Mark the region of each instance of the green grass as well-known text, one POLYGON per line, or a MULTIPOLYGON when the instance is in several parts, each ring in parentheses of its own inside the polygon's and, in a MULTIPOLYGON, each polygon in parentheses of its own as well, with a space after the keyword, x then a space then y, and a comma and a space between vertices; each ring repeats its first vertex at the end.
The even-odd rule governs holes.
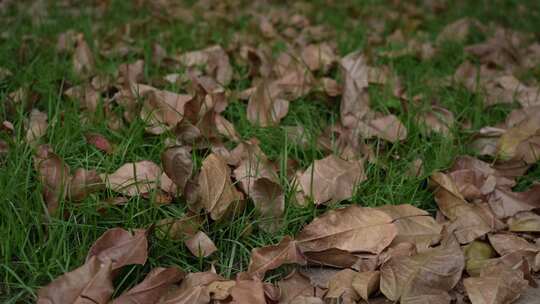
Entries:
MULTIPOLYGON (((44 203, 32 161, 33 149, 24 143, 24 121, 28 111, 24 106, 8 107, 4 101, 8 93, 22 87, 29 88, 40 96, 35 106, 49 115, 49 129, 42 143, 49 143, 71 168, 94 168, 101 172, 112 172, 125 163, 148 159, 158 163, 169 134, 151 136, 144 133, 144 122, 139 120, 120 131, 111 130, 99 112, 87 122, 81 121, 77 103, 61 96, 62 83, 80 83, 71 70, 70 56, 55 54, 55 36, 68 29, 84 32, 89 41, 105 38, 126 23, 151 18, 150 11, 133 9, 128 1, 113 1, 111 10, 98 19, 85 13, 77 17, 71 16, 61 8, 51 5, 49 15, 41 24, 32 24, 32 17, 20 10, 9 10, 4 14, 9 18, 0 18, 0 30, 8 35, 0 39, 0 66, 15 72, 13 77, 0 82, 0 117, 15 124, 15 139, 2 132, 0 138, 11 143, 10 151, 0 158, 0 301, 7 303, 33 302, 36 298, 36 290, 64 272, 74 269, 83 262, 89 247, 108 228, 116 227, 135 228, 148 227, 161 219, 172 217, 182 217, 186 210, 182 197, 170 205, 159 206, 151 199, 131 198, 125 206, 110 206, 102 202, 116 194, 107 191, 92 195, 80 203, 62 202, 61 207, 69 217, 53 217, 49 223, 44 214, 44 203), (114 154, 106 155, 86 143, 83 135, 88 132, 98 132, 108 137, 117 146, 114 154), (94 25, 100 25, 96 32, 91 31, 94 25)), ((501 121, 511 109, 507 107, 483 108, 482 97, 458 87, 440 88, 427 85, 430 79, 451 75, 457 66, 467 58, 460 44, 444 44, 439 55, 425 62, 409 56, 384 60, 402 79, 412 95, 422 93, 425 97, 419 106, 411 106, 406 113, 385 87, 371 89, 372 107, 378 111, 396 114, 408 129, 407 141, 394 144, 370 139, 371 145, 380 148, 377 164, 366 164, 367 181, 361 184, 351 200, 339 205, 360 204, 366 206, 407 203, 432 211, 435 205, 430 191, 427 187, 427 178, 432 172, 448 168, 456 156, 471 153, 466 145, 472 133, 454 128, 450 137, 424 135, 414 121, 415 115, 434 98, 454 113, 458 123, 470 122, 474 130, 501 121), (406 173, 412 161, 417 158, 424 160, 424 175, 410 178, 406 173)), ((294 235, 307 223, 326 209, 312 206, 303 208, 296 206, 293 189, 283 181, 286 190, 286 209, 283 229, 273 235, 256 229, 257 220, 251 205, 231 222, 217 223, 204 222, 204 229, 220 250, 208 259, 195 259, 181 242, 150 236, 149 263, 143 266, 127 266, 117 284, 117 293, 135 284, 154 266, 178 265, 187 271, 204 271, 212 264, 225 276, 230 277, 247 268, 251 248, 277 243, 284 235, 294 235)), ((316 148, 315 140, 323 129, 338 119, 339 100, 329 102, 315 93, 292 102, 288 115, 279 127, 261 128, 252 126, 245 116, 246 104, 233 99, 224 115, 232 122, 243 139, 255 137, 261 142, 261 148, 270 158, 284 164, 287 158, 297 160, 301 168, 306 168, 314 160, 323 157, 324 153, 316 148), (301 147, 287 140, 285 126, 303 125, 311 145, 301 147)), ((135 44, 142 52, 125 58, 98 56, 99 73, 110 74, 121 63, 141 58, 150 64, 152 43, 160 43, 171 53, 201 48, 216 43, 227 45, 235 32, 250 31, 250 19, 246 16, 232 22, 221 20, 208 22, 195 15, 195 24, 158 20, 133 26, 135 44)), ((427 15, 420 28, 433 40, 445 24, 467 15, 485 22, 493 21, 512 28, 531 31, 540 28, 538 1, 453 1, 448 10, 437 16, 427 15), (515 8, 518 3, 530 8, 523 18, 515 8)), ((380 5, 381 1, 332 1, 336 4, 328 8, 322 0, 316 0, 308 14, 313 22, 329 25, 334 29, 340 56, 366 46, 366 34, 362 16, 383 14, 385 7, 380 5)), ((153 79, 173 71, 146 63, 145 79, 153 79)), ((228 89, 243 89, 249 85, 241 68, 237 67, 235 72, 239 77, 228 89)), ((540 177, 540 171, 536 167, 521 183, 526 186, 540 177)), ((406 20, 397 20, 384 30, 388 34, 398 27, 406 25, 406 20)), ((198 151, 193 155, 199 165, 206 152, 198 151)), ((91 46, 97 55, 97 47, 92 41, 91 46)), ((473 34, 473 40, 482 38, 473 34)), ((184 88, 168 88, 180 91, 184 88)))

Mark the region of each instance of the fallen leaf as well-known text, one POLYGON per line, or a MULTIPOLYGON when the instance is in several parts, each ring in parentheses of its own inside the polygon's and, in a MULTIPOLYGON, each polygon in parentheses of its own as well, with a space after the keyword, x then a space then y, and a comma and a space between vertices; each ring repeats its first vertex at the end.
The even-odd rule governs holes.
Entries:
POLYGON ((322 297, 323 292, 322 289, 311 285, 310 280, 302 275, 298 271, 294 271, 283 279, 277 282, 280 290, 280 297, 279 299, 280 303, 289 304, 295 303, 299 301, 298 298, 309 297, 322 297))
POLYGON ((76 201, 80 201, 87 197, 91 193, 103 190, 105 186, 103 182, 98 173, 94 170, 87 170, 83 168, 78 168, 73 174, 69 182, 68 190, 67 192, 69 199, 76 201))
POLYGON ((328 283, 328 289, 324 297, 327 300, 347 304, 354 304, 359 298, 359 296, 353 287, 352 283, 354 279, 358 273, 356 271, 349 269, 345 269, 338 272, 333 276, 330 279, 328 283))
POLYGON ((465 42, 470 32, 471 26, 479 27, 480 24, 477 20, 465 17, 457 20, 445 26, 442 30, 437 37, 437 42, 451 41, 454 42, 465 42))
POLYGON ((59 277, 38 291, 38 304, 52 304, 75 303, 86 303, 107 304, 114 291, 112 280, 111 267, 111 260, 100 261, 94 256, 84 264, 78 268, 59 277))
POLYGON ((116 270, 126 265, 137 264, 144 264, 147 259, 148 243, 145 229, 136 229, 133 234, 128 231, 121 228, 112 228, 103 233, 94 243, 88 252, 86 260, 87 262, 91 260, 95 257, 104 264, 107 261, 111 261, 111 270, 116 270))
POLYGON ((231 290, 236 284, 236 281, 230 280, 228 281, 215 281, 209 284, 208 286, 208 290, 210 295, 213 300, 225 300, 230 296, 231 290))
POLYGON ((108 140, 107 138, 100 134, 96 133, 89 133, 85 135, 86 140, 89 144, 102 151, 108 154, 110 154, 113 152, 113 148, 111 144, 108 140))
POLYGON ((161 175, 161 168, 153 162, 146 160, 145 160, 134 163, 127 163, 122 166, 112 174, 105 174, 101 176, 103 180, 105 180, 107 188, 128 196, 134 196, 149 192, 152 190, 157 188, 157 183, 161 175))
POLYGON ((177 147, 172 147, 167 149, 162 153, 161 158, 163 166, 164 171, 167 175, 174 183, 177 187, 182 194, 186 185, 189 179, 191 178, 193 170, 193 162, 192 157, 190 152, 190 148, 183 146, 179 146, 177 147))
POLYGON ((530 243, 526 240, 520 237, 513 234, 501 233, 487 235, 489 240, 494 249, 496 250, 499 255, 504 256, 511 253, 518 252, 522 252, 525 254, 528 252, 535 254, 540 252, 540 248, 534 244, 530 243))
POLYGON ((480 241, 474 241, 464 247, 464 253, 466 260, 466 269, 467 273, 471 276, 479 276, 482 269, 489 263, 490 259, 495 258, 496 254, 495 250, 487 243, 480 241))
POLYGON ((233 203, 242 199, 241 193, 238 192, 232 183, 230 176, 230 169, 222 158, 215 154, 210 154, 202 163, 201 171, 198 179, 200 188, 200 204, 210 215, 213 220, 218 220, 223 217, 233 204, 233 203))
POLYGON ((425 211, 408 204, 401 205, 387 205, 377 208, 389 215, 392 219, 394 224, 397 228, 397 235, 391 244, 397 244, 403 242, 413 243, 419 251, 423 251, 432 245, 436 244, 440 241, 441 237, 442 226, 439 224, 425 211))
POLYGON ((406 139, 407 135, 407 129, 399 120, 395 115, 388 115, 382 117, 371 120, 368 123, 360 122, 359 121, 358 130, 364 138, 368 138, 377 137, 388 141, 393 143, 399 141, 406 139))
POLYGON ((83 77, 93 73, 95 69, 95 60, 92 52, 85 39, 83 34, 81 33, 76 36, 76 44, 75 51, 73 57, 73 64, 74 70, 79 77, 83 77))
POLYGON ((48 126, 47 119, 47 114, 39 111, 40 110, 33 109, 30 114, 30 115, 26 132, 26 143, 32 144, 38 141, 42 137, 46 134, 48 126))
POLYGON ((248 277, 254 276, 263 279, 266 272, 279 267, 284 264, 289 264, 293 263, 303 265, 305 265, 306 262, 303 256, 298 250, 296 241, 287 236, 282 239, 280 243, 276 245, 272 245, 253 249, 251 253, 251 258, 247 272, 248 277))
POLYGON ((523 275, 520 270, 515 270, 505 267, 494 267, 483 272, 480 277, 468 278, 464 279, 464 284, 468 297, 472 304, 502 304, 511 303, 518 299, 521 293, 525 291, 528 286, 527 281, 523 279, 523 275))
POLYGON ((380 275, 380 271, 368 271, 366 272, 359 272, 355 274, 353 278, 351 283, 353 288, 358 294, 361 298, 367 301, 369 296, 379 289, 380 275))
POLYGON ((334 248, 351 252, 367 252, 377 254, 381 253, 393 240, 397 234, 397 228, 392 222, 392 218, 384 212, 378 210, 356 206, 351 206, 343 209, 332 210, 315 219, 310 223, 304 227, 297 237, 297 246, 303 252, 313 251, 318 252, 334 248))
POLYGON ((453 113, 446 109, 439 106, 432 105, 430 109, 424 112, 417 116, 418 123, 425 125, 429 131, 426 133, 433 133, 431 132, 439 133, 446 136, 450 135, 450 131, 454 124, 455 119, 453 113))
POLYGON ((265 127, 277 125, 287 114, 289 106, 289 102, 281 97, 281 91, 275 84, 262 81, 255 89, 255 90, 249 99, 247 109, 247 118, 252 124, 262 126, 260 127, 265 127))
POLYGON ((508 220, 509 231, 518 232, 540 232, 540 216, 532 212, 521 212, 516 214, 508 220))
POLYGON ((177 268, 165 268, 159 267, 151 270, 150 272, 141 283, 126 291, 112 301, 112 304, 127 304, 150 303, 157 303, 157 301, 162 294, 167 291, 177 283, 185 276, 184 272, 177 268))
POLYGON ((195 235, 202 225, 202 218, 198 215, 187 215, 181 218, 166 218, 161 220, 156 224, 156 228, 158 233, 158 237, 162 238, 167 237, 174 240, 179 240, 191 236, 195 235))
POLYGON ((68 189, 68 183, 70 178, 69 173, 69 168, 59 156, 52 152, 52 149, 47 145, 42 145, 37 148, 37 152, 34 161, 35 166, 38 174, 38 178, 43 185, 43 196, 46 203, 49 214, 54 214, 59 206, 59 202, 64 198, 68 189))
POLYGON ((303 61, 308 67, 312 71, 322 70, 323 72, 328 70, 331 66, 337 59, 331 47, 326 43, 320 44, 311 44, 303 48, 301 53, 301 57, 303 61))
POLYGON ((513 216, 519 212, 524 211, 528 211, 540 208, 540 184, 534 184, 529 190, 522 192, 514 192, 506 187, 495 187, 495 190, 490 195, 488 199, 488 204, 495 215, 499 218, 505 218, 513 216))
POLYGON ((147 123, 146 131, 152 134, 159 135, 177 126, 183 119, 186 105, 193 99, 193 96, 186 94, 178 94, 164 90, 160 90, 144 85, 139 84, 136 88, 136 96, 144 96, 143 106, 139 116, 147 123))
POLYGON ((188 273, 179 287, 162 296, 157 303, 164 304, 207 304, 211 302, 210 291, 208 287, 212 282, 223 280, 222 278, 213 271, 205 271, 207 272, 188 273))
POLYGON ((340 67, 344 80, 344 85, 340 108, 341 122, 344 127, 355 127, 360 120, 370 111, 369 104, 369 96, 367 92, 368 82, 368 68, 365 56, 360 52, 353 52, 341 59, 340 67))
POLYGON ((197 257, 208 257, 217 250, 217 248, 212 240, 202 231, 199 231, 184 242, 192 254, 197 257))
POLYGON ((223 48, 217 44, 201 50, 188 52, 181 55, 175 58, 181 63, 189 67, 199 66, 204 65, 206 73, 214 78, 223 86, 227 86, 232 79, 233 71, 227 54, 223 48))
POLYGON ((255 209, 260 217, 259 227, 268 232, 275 232, 281 228, 281 222, 285 207, 285 195, 281 185, 266 178, 259 178, 254 182, 250 196, 253 200, 255 207, 255 209))
POLYGON ((409 257, 401 257, 392 259, 381 267, 381 292, 389 299, 393 301, 399 301, 403 304, 416 303, 427 301, 438 303, 450 303, 450 297, 448 293, 457 283, 461 278, 465 263, 463 254, 458 246, 454 246, 449 248, 439 247, 430 249, 409 257))
POLYGON ((235 286, 231 290, 232 302, 230 303, 239 304, 247 303, 254 304, 266 304, 264 289, 262 282, 258 280, 237 280, 235 286))
POLYGON ((351 198, 356 185, 366 179, 363 168, 362 162, 358 160, 353 160, 349 161, 341 159, 333 154, 323 159, 315 161, 300 177, 299 181, 305 195, 312 196, 316 205, 331 202, 337 202, 351 198))

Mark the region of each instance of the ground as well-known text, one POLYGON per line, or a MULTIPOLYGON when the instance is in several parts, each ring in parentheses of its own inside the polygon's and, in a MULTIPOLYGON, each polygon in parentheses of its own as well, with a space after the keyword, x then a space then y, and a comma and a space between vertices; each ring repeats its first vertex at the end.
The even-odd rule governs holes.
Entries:
MULTIPOLYGON (((76 16, 68 0, 39 7, 30 3, 8 6, 0 19, 0 66, 11 71, 13 76, 0 81, 0 101, 5 100, 8 94, 22 87, 40 95, 34 106, 48 115, 49 127, 42 143, 49 143, 55 152, 72 168, 96 168, 100 172, 112 172, 127 162, 150 160, 158 163, 169 138, 168 134, 153 136, 146 133, 144 121, 137 120, 120 130, 111 130, 104 118, 96 115, 90 120, 81 120, 78 102, 62 95, 63 87, 80 83, 81 79, 72 70, 70 55, 58 54, 55 48, 58 34, 70 29, 83 33, 95 54, 99 48, 93 41, 105 38, 123 25, 131 22, 133 45, 142 52, 121 58, 113 56, 97 56, 97 71, 112 74, 119 64, 145 59, 145 78, 152 79, 174 71, 152 64, 152 47, 157 42, 171 54, 200 49, 213 44, 231 45, 235 34, 253 30, 249 14, 231 21, 204 19, 196 15, 193 22, 158 18, 149 7, 135 8, 135 1, 112 1, 99 17, 88 8, 97 5, 78 6, 76 16), (84 135, 90 132, 103 134, 116 145, 114 153, 106 154, 87 143, 84 135)), ((434 213, 436 206, 427 179, 433 172, 446 170, 458 155, 474 155, 468 144, 477 129, 502 122, 515 105, 483 106, 483 97, 459 86, 433 87, 429 81, 452 75, 457 67, 471 57, 462 50, 464 45, 485 40, 483 33, 472 33, 466 42, 446 42, 433 58, 424 61, 410 55, 380 59, 375 64, 387 64, 399 75, 410 96, 422 94, 427 105, 434 100, 454 114, 456 121, 471 125, 466 129, 453 127, 447 135, 426 135, 414 122, 420 107, 409 107, 406 111, 388 89, 370 89, 371 105, 374 110, 396 115, 408 130, 407 140, 391 143, 375 140, 374 145, 385 145, 384 154, 376 155, 377 163, 366 163, 366 181, 360 184, 350 200, 326 207, 299 207, 293 203, 296 194, 291 187, 286 187, 286 205, 283 228, 276 233, 267 233, 258 229, 249 234, 256 219, 252 206, 231 221, 206 223, 205 230, 219 250, 209 258, 196 258, 178 241, 151 236, 148 264, 125 267, 115 294, 135 285, 152 267, 176 265, 189 272, 206 271, 211 263, 225 278, 247 269, 251 249, 277 243, 286 235, 294 235, 307 223, 328 209, 351 204, 366 206, 408 203, 434 213), (423 159, 423 171, 418 177, 407 174, 415 159, 423 159)), ((187 210, 182 197, 167 205, 156 204, 154 198, 132 197, 126 205, 99 208, 107 198, 117 196, 108 190, 74 204, 63 204, 65 217, 46 217, 41 183, 37 179, 32 157, 36 148, 23 140, 27 109, 8 110, 3 101, 0 105, 0 119, 12 122, 17 139, 10 139, 10 149, 0 159, 0 233, 0 273, 2 285, 0 295, 4 303, 35 302, 37 289, 83 262, 90 246, 106 230, 113 227, 136 228, 149 227, 165 217, 181 217, 187 210)), ((339 120, 339 99, 330 102, 319 94, 309 94, 291 103, 288 114, 278 126, 265 128, 254 126, 246 117, 246 101, 232 99, 223 116, 233 123, 242 139, 258 138, 261 148, 270 159, 285 163, 288 158, 297 160, 301 169, 326 155, 316 146, 316 138, 326 127, 339 120), (302 125, 309 144, 303 147, 287 140, 285 126, 302 125)), ((517 30, 538 34, 540 5, 537 1, 499 1, 448 1, 448 7, 436 15, 430 14, 420 15, 421 25, 399 18, 387 22, 384 33, 389 34, 400 28, 424 31, 433 42, 445 25, 464 17, 474 17, 485 25, 493 22, 517 30)), ((337 52, 340 57, 356 50, 371 50, 363 20, 372 7, 385 7, 389 10, 397 10, 397 6, 374 1, 318 1, 309 1, 306 14, 313 24, 322 24, 334 29, 337 52)), ((233 65, 238 76, 226 89, 239 91, 248 88, 247 71, 233 65)), ((523 188, 540 177, 540 169, 536 166, 518 181, 523 188)), ((523 79, 540 80, 539 67, 523 75, 523 79)), ((197 168, 208 152, 193 153, 197 168)), ((276 43, 271 47, 276 53, 284 48, 284 44, 276 43)), ((299 11, 303 6, 297 1, 290 9, 299 11)), ((274 6, 283 7, 288 4, 284 1, 274 1, 274 6)), ((169 84, 163 87, 175 92, 181 89, 169 84)), ((0 137, 8 141, 8 133, 1 133, 0 137)), ((268 281, 281 275, 278 270, 268 281)))

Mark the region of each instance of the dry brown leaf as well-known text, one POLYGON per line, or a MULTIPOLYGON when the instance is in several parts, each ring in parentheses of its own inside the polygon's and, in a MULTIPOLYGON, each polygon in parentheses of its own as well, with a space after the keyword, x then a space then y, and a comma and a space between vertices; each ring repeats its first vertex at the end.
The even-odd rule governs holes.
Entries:
POLYGON ((228 280, 230 281, 215 281, 209 284, 208 286, 208 290, 212 299, 215 300, 225 300, 230 296, 230 292, 232 288, 236 285, 236 281, 228 280))
POLYGON ((186 274, 178 268, 165 268, 159 267, 151 270, 150 272, 141 283, 126 291, 112 301, 112 304, 125 304, 148 303, 156 303, 161 295, 166 292, 182 279, 186 274))
POLYGON ((426 250, 429 246, 436 244, 440 241, 441 237, 442 226, 439 224, 425 211, 408 204, 401 205, 388 205, 376 208, 388 214, 392 219, 397 228, 398 232, 392 244, 397 244, 402 242, 415 244, 417 249, 420 251, 426 250))
POLYGON ((435 191, 435 199, 441 211, 451 222, 451 229, 457 238, 459 242, 463 244, 468 243, 489 232, 496 226, 496 220, 491 213, 491 211, 481 205, 477 205, 466 202, 453 181, 449 176, 442 173, 437 172, 432 175, 431 180, 439 186, 435 191))
POLYGON ((226 119, 221 115, 215 115, 214 121, 216 129, 217 129, 218 133, 233 141, 238 142, 241 140, 239 135, 235 129, 234 125, 229 121, 226 119))
POLYGON ((217 248, 212 240, 202 231, 199 231, 186 240, 185 243, 188 248, 193 255, 197 257, 208 257, 217 250, 217 248))
POLYGON ((32 109, 30 114, 27 128, 26 133, 26 143, 33 144, 46 134, 48 126, 47 119, 48 119, 47 114, 36 109, 32 109))
POLYGON ((211 302, 210 291, 208 287, 212 282, 224 280, 212 270, 212 271, 193 273, 189 273, 184 279, 179 287, 162 296, 157 303, 164 304, 207 304, 211 302))
POLYGON ((87 197, 91 193, 103 190, 105 186, 101 178, 98 173, 94 170, 87 170, 82 168, 78 168, 74 173, 70 180, 67 194, 70 199, 76 201, 80 201, 87 197))
POLYGON ((354 279, 358 273, 356 271, 349 269, 345 269, 338 272, 333 276, 330 279, 328 283, 328 289, 324 297, 327 300, 347 304, 354 304, 359 299, 359 295, 353 287, 352 283, 354 279))
POLYGON ((152 87, 140 84, 131 90, 135 90, 135 96, 144 96, 144 100, 142 109, 139 116, 147 123, 146 131, 152 134, 159 135, 177 126, 183 119, 186 106, 193 98, 193 96, 186 94, 179 94, 163 90, 158 90, 152 87))
POLYGON ((76 44, 75 51, 73 57, 73 64, 74 70, 79 77, 88 76, 94 72, 95 68, 95 60, 92 52, 85 39, 83 34, 81 33, 76 36, 76 44))
POLYGON ((273 126, 278 124, 282 118, 286 116, 289 108, 289 102, 281 97, 281 91, 275 84, 264 81, 257 85, 252 95, 250 96, 247 108, 247 117, 250 122, 255 125, 259 125, 263 127, 273 126))
POLYGON ((147 160, 143 160, 135 163, 127 163, 122 166, 112 174, 106 174, 102 175, 102 179, 105 180, 107 188, 128 196, 134 196, 150 192, 152 190, 157 188, 157 184, 161 175, 161 170, 159 166, 152 162, 147 160))
POLYGON ((426 301, 430 301, 430 303, 450 303, 450 297, 448 293, 458 282, 461 278, 465 263, 464 257, 459 246, 453 246, 448 248, 442 247, 433 248, 418 254, 408 257, 401 257, 392 259, 381 267, 381 291, 387 298, 393 301, 399 301, 403 304, 418 303, 426 301))
POLYGON ((505 218, 513 216, 519 212, 524 211, 529 211, 535 209, 540 208, 540 184, 534 184, 529 190, 522 192, 514 192, 506 187, 496 187, 489 197, 488 200, 489 205, 494 214, 499 218, 505 218))
POLYGON ((192 157, 190 152, 190 148, 183 146, 179 146, 173 147, 167 149, 162 153, 161 158, 164 171, 167 175, 174 183, 177 187, 182 194, 186 185, 189 179, 191 178, 193 169, 193 162, 192 157))
POLYGON ((124 63, 126 64, 121 64, 118 68, 119 77, 118 82, 129 88, 134 85, 143 81, 144 73, 144 64, 145 64, 144 60, 138 60, 130 64, 124 63))
POLYGON ((525 255, 528 253, 533 253, 534 255, 540 251, 540 247, 534 244, 530 243, 526 240, 516 235, 507 233, 500 233, 496 234, 492 234, 488 235, 489 240, 491 244, 495 250, 499 255, 504 256, 511 253, 517 252, 521 252, 525 255))
POLYGON ((301 53, 301 57, 303 61, 308 67, 312 71, 322 70, 324 72, 328 71, 332 64, 336 62, 337 58, 332 49, 326 42, 321 44, 311 44, 303 48, 301 53))
POLYGON ((344 81, 343 93, 340 108, 341 122, 344 127, 356 127, 357 123, 370 111, 369 104, 369 95, 367 94, 368 80, 368 68, 365 56, 361 52, 356 52, 347 55, 347 56, 341 59, 340 66, 344 81))
POLYGON ((463 251, 466 259, 466 269, 467 273, 471 276, 479 276, 482 269, 489 263, 490 259, 495 258, 496 254, 495 250, 488 244, 484 242, 480 241, 473 241, 473 242, 465 246, 463 251))
POLYGON ((280 290, 280 295, 279 302, 285 304, 300 303, 298 299, 305 297, 322 297, 323 293, 322 289, 311 285, 310 280, 302 275, 298 271, 294 271, 283 279, 277 282, 280 290))
POLYGON ((363 168, 363 163, 359 160, 346 161, 334 155, 331 155, 323 159, 315 161, 299 178, 299 182, 305 195, 313 197, 315 204, 320 204, 332 202, 337 202, 348 199, 352 196, 356 185, 360 183, 366 179, 363 168))
POLYGON ((501 304, 512 303, 519 297, 522 292, 526 290, 528 285, 526 280, 523 279, 523 275, 521 271, 505 267, 493 267, 484 271, 483 271, 480 277, 470 278, 466 278, 464 281, 464 285, 468 296, 472 304, 501 304))
POLYGON ((457 20, 445 26, 442 30, 437 37, 437 42, 451 41, 454 42, 465 42, 470 32, 471 25, 477 27, 481 24, 477 20, 466 17, 457 20))
POLYGON ((369 296, 378 290, 379 290, 380 278, 380 271, 368 271, 366 272, 360 272, 355 274, 352 281, 352 287, 358 294, 361 298, 367 301, 369 296))
POLYGON ((255 304, 266 304, 264 286, 260 280, 237 280, 235 285, 230 292, 233 300, 232 300, 231 304, 242 304, 246 303, 255 304))
POLYGON ((135 264, 144 264, 147 259, 148 243, 145 229, 138 229, 134 230, 133 234, 128 231, 121 228, 112 228, 103 233, 94 243, 88 252, 86 260, 87 262, 91 260, 95 257, 104 264, 107 261, 111 261, 111 269, 116 270, 126 265, 135 264))
POLYGON ((202 218, 198 215, 185 215, 187 216, 178 219, 174 218, 166 218, 161 220, 156 224, 157 232, 158 237, 167 237, 174 240, 184 239, 187 236, 193 236, 199 230, 202 225, 202 218))
POLYGON ((323 77, 321 80, 322 87, 324 91, 327 95, 331 97, 335 97, 341 95, 343 90, 343 88, 333 79, 327 77, 323 77))
POLYGON ((520 212, 515 215, 511 218, 508 221, 509 230, 515 232, 540 232, 540 216, 532 212, 520 212))
POLYGON ((296 241, 286 235, 279 244, 263 247, 253 249, 251 253, 251 259, 248 267, 247 274, 248 277, 256 277, 263 279, 266 272, 279 267, 284 264, 289 264, 293 263, 303 265, 306 263, 305 259, 298 249, 296 241))
POLYGON ((377 137, 388 141, 393 143, 399 141, 405 140, 407 136, 407 129, 399 120, 395 115, 389 115, 371 120, 366 123, 360 121, 358 125, 358 130, 362 136, 362 137, 367 138, 377 137))
POLYGON ((267 178, 260 178, 255 181, 251 189, 250 196, 253 200, 255 207, 255 209, 260 217, 259 227, 268 232, 277 232, 281 227, 282 218, 285 208, 285 195, 281 185, 267 178))
POLYGON ((223 217, 234 204, 233 203, 242 199, 242 195, 236 189, 232 183, 230 176, 231 174, 230 169, 222 158, 217 155, 212 153, 203 161, 201 171, 198 179, 199 181, 200 206, 210 213, 211 219, 218 220, 223 217))
POLYGON ((43 196, 47 205, 47 209, 50 214, 54 214, 59 206, 59 201, 64 198, 68 189, 68 185, 70 177, 69 174, 69 168, 59 156, 52 152, 51 148, 47 145, 42 145, 37 148, 37 152, 34 161, 35 167, 38 174, 38 178, 43 185, 43 196))
POLYGON ((313 251, 318 252, 334 248, 351 252, 366 252, 378 254, 382 252, 393 240, 397 234, 397 228, 392 222, 392 218, 384 212, 369 208, 364 208, 357 206, 351 206, 343 209, 332 210, 315 219, 300 232, 297 237, 297 246, 303 252, 313 251))
POLYGON ((94 256, 84 264, 78 268, 59 277, 38 291, 38 304, 53 304, 76 303, 84 303, 107 304, 114 291, 112 280, 111 265, 111 260, 100 261, 94 256))
POLYGON ((85 138, 88 143, 98 149, 108 154, 110 154, 113 152, 113 148, 111 144, 106 137, 100 134, 96 133, 87 133, 89 134, 85 134, 85 138))
POLYGON ((223 86, 227 86, 232 79, 233 71, 227 54, 223 48, 217 44, 201 50, 188 52, 176 57, 179 62, 188 67, 192 67, 204 65, 206 74, 213 77, 216 80, 223 86))
POLYGON ((428 133, 435 132, 447 136, 450 134, 450 130, 454 124, 454 117, 453 113, 446 109, 442 107, 437 106, 433 105, 435 106, 431 106, 431 109, 417 116, 418 123, 425 125, 428 129, 428 133))

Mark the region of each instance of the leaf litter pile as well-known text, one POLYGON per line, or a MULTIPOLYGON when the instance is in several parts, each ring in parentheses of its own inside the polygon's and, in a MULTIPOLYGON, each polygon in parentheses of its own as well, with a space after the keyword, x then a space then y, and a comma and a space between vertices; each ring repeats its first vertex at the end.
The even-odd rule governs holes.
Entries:
MULTIPOLYGON (((540 270, 540 184, 533 183, 517 192, 516 185, 540 160, 540 90, 535 79, 521 80, 522 75, 540 65, 540 45, 534 35, 464 17, 444 26, 433 39, 421 35, 422 10, 435 14, 445 9, 444 1, 424 1, 420 7, 394 1, 384 14, 366 18, 366 47, 342 54, 333 27, 309 20, 309 3, 288 8, 257 1, 239 6, 235 1, 202 1, 192 6, 181 6, 175 1, 134 1, 133 6, 150 11, 152 19, 131 20, 126 26, 93 41, 84 33, 69 28, 54 38, 55 52, 70 59, 68 69, 79 82, 63 81, 57 88, 63 99, 79 104, 79 123, 88 125, 101 118, 112 133, 120 134, 131 126, 142 123, 146 139, 165 138, 166 145, 159 155, 122 164, 114 169, 70 166, 48 141, 50 129, 63 127, 63 117, 49 117, 31 86, 22 86, 4 95, 1 152, 6 156, 22 144, 32 149, 35 178, 42 187, 44 226, 77 215, 77 205, 89 197, 102 197, 102 203, 94 208, 97 213, 107 213, 109 208, 126 208, 136 196, 163 207, 179 205, 183 211, 146 226, 110 228, 94 241, 82 264, 51 280, 36 293, 38 303, 311 303, 471 303, 475 304, 538 303, 538 274, 540 270), (404 201, 379 203, 377 207, 365 207, 355 194, 358 187, 369 181, 368 167, 389 165, 380 160, 385 153, 400 161, 394 147, 408 143, 411 126, 419 130, 427 144, 432 137, 452 138, 455 130, 468 134, 467 142, 452 141, 454 145, 467 145, 470 154, 456 157, 451 166, 427 172, 420 157, 409 162, 407 176, 430 189, 437 207, 426 211, 404 201), (482 98, 484 109, 505 105, 512 110, 497 124, 477 127, 443 106, 437 97, 410 89, 390 61, 405 55, 419 62, 432 60, 450 43, 464 43, 466 58, 447 76, 429 79, 429 87, 446 88, 459 87, 482 98), (131 36, 142 23, 181 20, 195 26, 218 20, 238 20, 250 15, 248 31, 238 31, 228 42, 195 49, 168 50, 157 42, 147 52, 136 47, 131 36), (286 213, 292 209, 308 210, 313 215, 300 223, 298 232, 252 249, 249 263, 232 274, 220 274, 212 261, 220 252, 211 232, 249 213, 253 222, 242 232, 243 238, 255 233, 272 235, 287 229, 286 213), (148 251, 156 239, 180 240, 175 246, 187 248, 196 261, 206 261, 207 271, 189 272, 171 263, 149 270, 144 279, 117 293, 117 283, 131 279, 124 269, 129 265, 145 265, 152 257, 148 251), (238 133, 231 109, 242 112, 251 128, 284 128, 285 140, 301 149, 316 149, 318 155, 306 164, 292 156, 266 155, 263 138, 238 133), (308 98, 323 100, 333 117, 315 138, 308 138, 303 125, 282 125, 295 101, 308 98), (398 105, 386 110, 372 100, 378 90, 398 105), (103 72, 97 63, 110 56, 121 59, 113 71, 103 72), (163 73, 150 78, 145 71, 149 66, 160 67, 163 73), (400 21, 406 26, 389 32, 385 24, 400 21), (22 124, 13 122, 18 112, 25 116, 22 124), (467 44, 472 34, 484 38, 467 44)), ((108 135, 87 131, 83 140, 105 158, 124 153, 108 135)), ((98 17, 108 10, 109 1, 97 1, 94 14, 98 17)), ((2 67, 0 78, 8 81, 14 72, 2 67)), ((36 18, 46 18, 44 9, 35 10, 36 18)))

